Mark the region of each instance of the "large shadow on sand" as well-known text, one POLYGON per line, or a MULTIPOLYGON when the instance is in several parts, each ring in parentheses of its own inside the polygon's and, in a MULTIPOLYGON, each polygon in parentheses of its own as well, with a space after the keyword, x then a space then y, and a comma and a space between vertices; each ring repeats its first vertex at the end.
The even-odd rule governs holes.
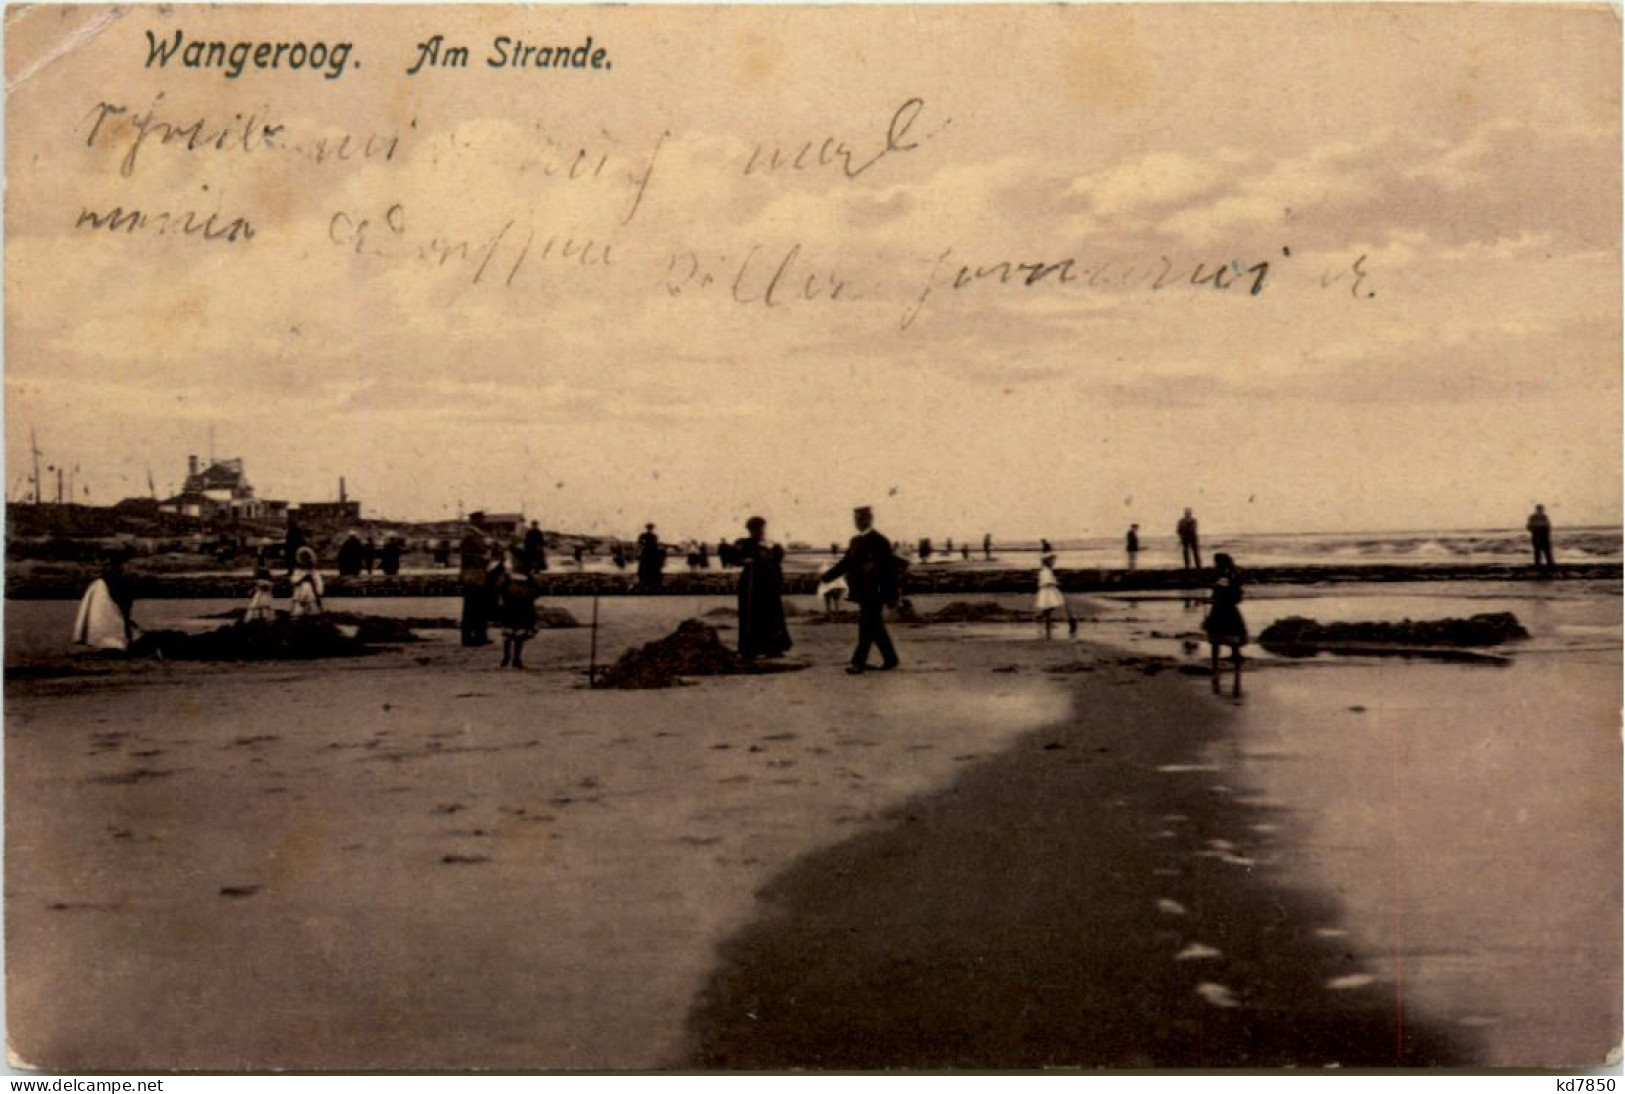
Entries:
POLYGON ((1418 1067, 1469 1064, 1470 1048, 1405 1012, 1402 987, 1359 963, 1336 939, 1336 905, 1310 894, 1285 890, 1243 859, 1248 853, 1292 854, 1289 838, 1215 854, 1208 848, 1262 817, 1217 783, 1223 776, 1159 773, 1158 766, 1190 764, 1202 740, 1222 730, 1223 714, 1179 680, 1111 681, 1095 677, 1073 724, 1040 732, 1000 757, 977 765, 943 793, 915 800, 889 818, 885 827, 806 857, 762 890, 763 916, 728 942, 689 1019, 686 1066, 719 1069, 1043 1068, 1418 1067))

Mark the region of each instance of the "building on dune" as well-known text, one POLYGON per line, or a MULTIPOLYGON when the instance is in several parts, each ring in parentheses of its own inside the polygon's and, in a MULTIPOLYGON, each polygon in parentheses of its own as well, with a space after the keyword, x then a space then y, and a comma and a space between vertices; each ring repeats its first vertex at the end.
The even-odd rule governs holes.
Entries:
POLYGON ((205 519, 262 520, 278 520, 286 516, 288 509, 286 501, 259 498, 247 478, 243 460, 239 458, 209 461, 206 465, 194 454, 188 457, 188 473, 180 493, 157 504, 160 512, 205 519))

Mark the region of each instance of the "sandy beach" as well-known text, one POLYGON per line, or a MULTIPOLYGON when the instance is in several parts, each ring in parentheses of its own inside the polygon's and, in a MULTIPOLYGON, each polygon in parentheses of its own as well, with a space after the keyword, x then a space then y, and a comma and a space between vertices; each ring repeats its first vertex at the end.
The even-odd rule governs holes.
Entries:
MULTIPOLYGON (((522 674, 498 671, 496 651, 460 649, 450 633, 360 659, 293 665, 75 663, 69 675, 20 672, 7 681, 7 934, 12 1052, 46 1069, 521 1069, 1367 1066, 1599 1063, 1618 1040, 1618 652, 1548 657, 1587 697, 1544 730, 1568 741, 1566 806, 1534 793, 1501 813, 1511 843, 1436 840, 1436 830, 1482 829, 1483 818, 1442 815, 1390 784, 1315 787, 1291 772, 1361 760, 1360 739, 1389 762, 1397 709, 1384 735, 1304 721, 1304 696, 1333 696, 1346 720, 1351 685, 1374 710, 1411 689, 1412 665, 1357 672, 1260 660, 1241 698, 1213 694, 1157 622, 1180 605, 1092 599, 1081 641, 1040 641, 1025 623, 897 628, 905 669, 852 680, 841 673, 853 626, 792 617, 799 671, 653 691, 587 691, 587 629, 543 631, 522 674), (1497 932, 1507 876, 1573 893, 1516 923, 1539 967, 1563 969, 1562 994, 1527 998, 1549 1025, 1452 1003, 1463 984, 1514 1001, 1530 985, 1497 932), (1442 924, 1420 950, 1387 928, 1439 919, 1428 876, 1472 890, 1483 924, 1442 924), (1439 933, 1455 935, 1455 982, 1438 971, 1439 933), (1398 824, 1395 800, 1430 824, 1398 824), (1561 831, 1563 856, 1537 851, 1561 831), (1612 663, 1611 685, 1584 658, 1612 663)), ((672 597, 606 602, 600 657, 657 637, 724 600, 672 597)), ((1492 766, 1476 741, 1478 794, 1546 773, 1492 726, 1505 755, 1492 766)), ((12 664, 28 659, 16 631, 47 635, 52 604, 9 604, 12 664)), ((1617 585, 1575 592, 1571 609, 1618 617, 1617 585)), ((1476 669, 1431 665, 1423 688, 1473 690, 1476 669)))

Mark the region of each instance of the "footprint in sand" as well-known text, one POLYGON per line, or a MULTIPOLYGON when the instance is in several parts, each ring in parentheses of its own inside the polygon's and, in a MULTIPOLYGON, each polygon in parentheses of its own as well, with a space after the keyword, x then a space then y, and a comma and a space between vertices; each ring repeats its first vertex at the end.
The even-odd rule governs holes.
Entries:
POLYGON ((1200 942, 1194 942, 1189 943, 1174 956, 1175 961, 1187 961, 1217 959, 1223 956, 1221 951, 1213 947, 1200 942))
POLYGON ((467 865, 487 863, 491 861, 490 856, 482 855, 454 854, 444 854, 440 860, 442 864, 457 865, 467 865))
POLYGON ((434 815, 450 815, 464 810, 466 806, 460 803, 449 803, 435 806, 431 811, 434 815))
POLYGON ((263 889, 263 885, 251 884, 252 885, 224 886, 219 889, 219 895, 230 898, 245 898, 254 895, 263 889))
POLYGON ((1376 977, 1370 974, 1358 973, 1336 977, 1326 982, 1326 988, 1333 991, 1352 990, 1368 986, 1376 982, 1376 977))
POLYGON ((1236 1008, 1240 1006, 1240 1002, 1229 988, 1221 984, 1210 982, 1205 982, 1197 985, 1195 991, 1202 999, 1213 1006, 1221 1008, 1236 1008))
POLYGON ((1156 904, 1158 911, 1169 915, 1182 916, 1187 914, 1187 910, 1183 904, 1168 898, 1159 898, 1156 904))

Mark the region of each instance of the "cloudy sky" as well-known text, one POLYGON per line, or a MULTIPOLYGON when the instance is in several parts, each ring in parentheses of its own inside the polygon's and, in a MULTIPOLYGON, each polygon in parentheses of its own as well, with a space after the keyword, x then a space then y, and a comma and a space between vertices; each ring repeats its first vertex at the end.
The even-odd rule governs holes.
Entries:
POLYGON ((1619 31, 1607 9, 1351 7, 1161 8, 415 10, 9 11, 6 250, 6 478, 15 495, 34 428, 49 459, 75 464, 97 503, 177 485, 191 452, 243 457, 261 494, 300 501, 332 497, 341 473, 370 514, 433 519, 466 508, 522 509, 549 527, 629 534, 651 519, 670 535, 722 536, 759 511, 778 535, 824 542, 844 532, 850 505, 870 501, 895 535, 1115 536, 1130 520, 1160 530, 1190 504, 1214 533, 1512 526, 1539 500, 1561 525, 1620 521, 1619 31), (351 67, 333 81, 308 71, 147 70, 147 32, 173 37, 352 43, 351 67), (599 71, 514 70, 486 65, 493 37, 607 49, 599 71), (230 242, 159 230, 189 210, 249 221, 255 236, 230 242), (470 49, 470 67, 405 73, 435 33, 470 49), (116 234, 78 221, 115 208, 148 212, 146 228, 116 234), (269 146, 239 137, 248 117, 279 127, 269 146), (202 141, 161 138, 203 118, 202 141))

